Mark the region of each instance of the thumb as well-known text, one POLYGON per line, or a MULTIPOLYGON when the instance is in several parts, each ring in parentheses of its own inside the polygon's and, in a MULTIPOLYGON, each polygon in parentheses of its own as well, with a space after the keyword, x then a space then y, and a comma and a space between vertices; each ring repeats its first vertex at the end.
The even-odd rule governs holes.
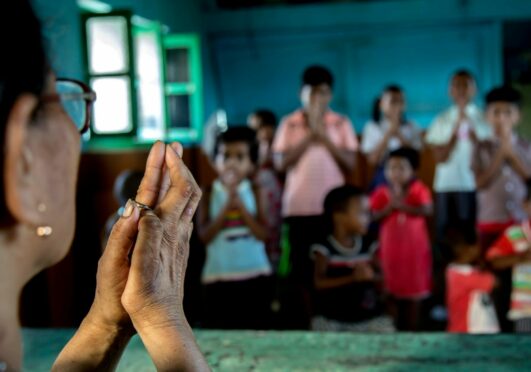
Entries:
POLYGON ((138 234, 134 248, 131 261, 131 271, 147 274, 156 270, 159 264, 160 258, 160 249, 163 236, 163 227, 161 222, 157 215, 152 211, 143 211, 138 222, 138 234))
POLYGON ((135 241, 138 231, 137 224, 139 217, 139 211, 135 204, 130 199, 125 206, 124 212, 118 221, 114 225, 103 253, 102 258, 103 262, 109 263, 113 263, 126 260, 131 249, 135 241))

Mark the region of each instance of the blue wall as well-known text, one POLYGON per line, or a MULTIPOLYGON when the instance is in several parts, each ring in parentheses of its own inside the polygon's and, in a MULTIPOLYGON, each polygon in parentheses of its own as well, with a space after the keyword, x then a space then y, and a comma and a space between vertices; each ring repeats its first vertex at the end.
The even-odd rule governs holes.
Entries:
POLYGON ((448 78, 456 68, 464 67, 472 70, 478 79, 480 93, 477 98, 479 104, 484 93, 494 85, 502 83, 503 73, 502 23, 506 20, 531 18, 531 1, 517 0, 504 1, 488 0, 411 0, 407 1, 391 1, 246 9, 238 11, 211 11, 204 14, 205 33, 209 36, 216 73, 212 82, 218 92, 216 105, 227 109, 229 121, 244 122, 247 113, 257 107, 271 107, 278 115, 284 115, 297 107, 301 72, 308 64, 319 63, 329 66, 337 78, 333 108, 350 115, 359 131, 370 116, 372 101, 387 83, 398 83, 405 88, 408 104, 408 116, 425 127, 429 124, 434 115, 450 103, 447 94, 448 78))
MULTIPOLYGON (((213 0, 108 0, 115 8, 127 8, 144 17, 159 20, 171 27, 171 32, 197 32, 202 35, 204 84, 205 119, 217 108, 226 108, 230 122, 244 122, 248 112, 257 107, 270 107, 281 116, 297 108, 300 75, 305 66, 314 63, 327 64, 335 73, 337 82, 333 108, 350 115, 359 130, 369 116, 372 101, 385 84, 399 83, 405 88, 408 101, 408 115, 425 127, 437 112, 448 105, 447 88, 448 76, 458 67, 470 68, 477 76, 481 95, 493 85, 502 83, 502 25, 505 20, 531 19, 531 0, 405 0, 258 8, 235 11, 218 11, 212 6, 213 0)), ((44 20, 52 43, 51 47, 54 64, 61 75, 81 76, 81 61, 79 29, 79 13, 74 0, 34 0, 44 20)))
MULTIPOLYGON (((53 65, 58 75, 79 78, 83 78, 82 67, 82 61, 80 11, 75 0, 33 0, 34 5, 43 23, 45 35, 49 45, 49 54, 53 65)), ((199 3, 191 0, 182 1, 166 0, 101 0, 116 9, 129 9, 135 14, 153 20, 157 20, 170 27, 172 32, 201 32, 201 27, 199 3)))

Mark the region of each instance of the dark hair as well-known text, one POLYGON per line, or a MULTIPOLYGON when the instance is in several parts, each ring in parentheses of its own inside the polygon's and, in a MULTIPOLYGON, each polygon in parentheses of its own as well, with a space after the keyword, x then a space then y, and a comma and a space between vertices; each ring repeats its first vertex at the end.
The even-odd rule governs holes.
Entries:
POLYGON ((318 86, 322 84, 326 84, 331 88, 333 88, 334 80, 332 73, 327 68, 318 65, 314 65, 307 68, 304 72, 302 78, 302 85, 309 85, 313 87, 318 86))
POLYGON ((232 143, 241 142, 246 143, 249 147, 249 152, 250 158, 253 164, 256 164, 258 160, 258 145, 256 139, 256 132, 252 129, 245 126, 230 126, 226 131, 219 134, 216 140, 215 148, 214 153, 214 157, 216 157, 218 153, 220 144, 228 144, 232 143))
POLYGON ((253 115, 258 116, 256 117, 260 118, 260 123, 261 121, 260 127, 271 127, 276 128, 277 124, 277 118, 275 114, 270 110, 264 109, 258 109, 253 112, 253 115))
POLYGON ((469 69, 462 68, 457 70, 452 74, 452 79, 456 77, 463 77, 467 78, 472 81, 475 81, 475 78, 471 71, 467 70, 469 69))
POLYGON ((402 147, 392 151, 388 155, 387 160, 394 158, 401 158, 406 159, 414 170, 418 169, 420 165, 420 156, 418 151, 410 147, 402 147))
MULTIPOLYGON (((38 96, 42 94, 49 68, 48 61, 46 56, 44 43, 41 31, 41 23, 37 18, 28 0, 7 1, 3 6, 0 24, 0 33, 3 56, 0 61, 0 142, 4 147, 6 126, 9 115, 14 104, 20 95, 27 93, 38 96)), ((0 223, 8 224, 13 221, 7 209, 4 188, 4 162, 3 159, 0 163, 0 223)))
POLYGON ((526 190, 526 201, 531 201, 531 178, 529 178, 525 180, 526 190))
POLYGON ((493 103, 498 102, 504 102, 515 105, 519 108, 521 108, 522 102, 522 97, 520 93, 512 87, 508 86, 501 86, 493 89, 488 92, 485 97, 485 102, 487 106, 493 103))
POLYGON ((447 251, 452 253, 453 259, 457 259, 462 251, 462 246, 475 246, 479 243, 477 231, 474 226, 463 224, 450 227, 446 230, 444 239, 441 243, 447 248, 447 251))
POLYGON ((345 185, 332 189, 326 196, 324 202, 324 219, 325 225, 329 231, 333 231, 333 217, 335 213, 342 212, 346 211, 348 201, 352 198, 358 198, 364 196, 364 193, 362 189, 358 187, 350 185, 345 185))
MULTIPOLYGON (((379 125, 381 118, 381 112, 380 107, 381 99, 385 93, 392 93, 403 94, 403 89, 399 85, 395 84, 391 84, 386 86, 382 92, 379 97, 378 97, 373 101, 372 118, 375 123, 379 125)), ((401 122, 403 125, 407 121, 404 114, 401 122)))

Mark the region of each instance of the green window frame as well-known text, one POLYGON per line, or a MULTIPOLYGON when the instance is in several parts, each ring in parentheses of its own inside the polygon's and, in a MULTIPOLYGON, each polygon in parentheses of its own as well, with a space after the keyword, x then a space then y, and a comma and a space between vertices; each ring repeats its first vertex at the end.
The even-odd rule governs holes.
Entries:
POLYGON ((167 135, 169 140, 176 140, 185 143, 198 143, 202 138, 203 116, 203 86, 201 66, 201 52, 200 39, 197 34, 173 34, 164 37, 165 60, 166 70, 171 67, 170 54, 172 51, 179 50, 186 51, 188 58, 187 62, 189 79, 186 81, 170 81, 167 75, 165 86, 166 108, 168 123, 167 135), (190 120, 188 128, 177 128, 172 126, 171 100, 178 97, 188 97, 188 106, 190 120))
MULTIPOLYGON (((109 78, 125 78, 128 82, 128 99, 130 110, 128 117, 132 120, 127 130, 115 132, 107 131, 99 133, 94 113, 90 132, 85 138, 83 148, 89 150, 93 149, 111 151, 127 148, 146 147, 156 140, 171 141, 178 141, 186 145, 196 144, 201 141, 203 129, 203 89, 200 38, 198 34, 166 34, 168 28, 157 21, 148 20, 134 15, 128 10, 115 10, 98 13, 88 11, 82 7, 82 37, 85 67, 85 78, 94 89, 94 80, 109 78), (93 19, 99 19, 118 17, 123 19, 126 25, 126 34, 122 52, 127 56, 127 69, 123 71, 98 72, 91 69, 90 41, 88 28, 93 19), (140 46, 142 36, 150 38, 150 49, 156 48, 156 58, 160 72, 156 73, 158 81, 154 84, 154 74, 149 74, 150 100, 145 93, 145 81, 143 80, 141 55, 136 53, 140 46), (183 52, 177 64, 173 63, 175 51, 183 52), (186 80, 171 80, 175 75, 176 68, 178 70, 177 75, 186 76, 186 80), (146 115, 145 107, 150 104, 150 113, 155 115, 146 115), (154 92, 161 95, 154 101, 154 92), (187 56, 183 61, 182 55, 187 56)), ((104 94, 98 94, 100 101, 104 94)), ((155 61, 149 61, 152 67, 155 61)))
MULTIPOLYGON (((136 75, 132 33, 132 13, 127 10, 118 10, 103 14, 85 13, 81 15, 82 19, 82 34, 85 46, 84 51, 84 55, 86 79, 93 88, 96 83, 102 81, 122 80, 126 82, 128 105, 128 113, 121 113, 127 116, 128 121, 127 126, 124 130, 114 131, 99 131, 97 118, 98 102, 96 104, 91 125, 91 130, 90 134, 91 138, 106 137, 131 137, 136 135, 138 119, 137 116, 138 111, 137 102, 135 91, 136 79, 136 75), (125 65, 123 69, 119 71, 95 71, 92 65, 90 28, 92 23, 103 19, 112 20, 122 19, 125 24, 124 32, 125 34, 123 48, 122 52, 125 58, 125 65)), ((99 97, 101 102, 102 96, 101 91, 99 97)))
POLYGON ((135 59, 138 73, 136 79, 136 94, 138 102, 138 109, 137 142, 150 142, 154 140, 166 138, 167 126, 168 119, 167 114, 164 91, 165 81, 165 70, 163 40, 164 27, 160 22, 147 20, 139 17, 134 17, 133 22, 133 39, 135 43, 135 52, 140 53, 135 59), (158 78, 156 82, 151 80, 144 82, 144 77, 141 73, 143 67, 140 60, 141 56, 141 52, 139 44, 142 37, 150 37, 156 41, 150 46, 156 49, 155 57, 157 61, 158 78), (154 109, 159 116, 155 122, 154 128, 150 128, 149 118, 145 116, 143 101, 144 98, 152 104, 154 99, 156 94, 158 98, 155 102, 161 106, 154 109), (153 87, 154 82, 159 87, 153 87), (142 88, 150 88, 145 90, 142 88))

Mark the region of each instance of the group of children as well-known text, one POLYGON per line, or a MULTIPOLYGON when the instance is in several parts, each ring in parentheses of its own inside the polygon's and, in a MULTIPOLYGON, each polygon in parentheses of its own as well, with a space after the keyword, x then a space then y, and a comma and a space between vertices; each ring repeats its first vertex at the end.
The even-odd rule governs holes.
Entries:
POLYGON ((232 127, 219 135, 212 160, 219 177, 205 190, 197 221, 198 232, 207 252, 202 276, 205 292, 204 326, 212 328, 249 328, 260 329, 272 327, 348 330, 420 330, 424 301, 438 292, 445 294, 449 331, 486 333, 509 329, 511 320, 516 320, 516 331, 531 330, 531 181, 531 146, 515 134, 514 128, 520 120, 521 96, 510 87, 495 88, 487 95, 484 113, 472 103, 476 88, 473 76, 465 70, 457 71, 451 79, 450 94, 455 104, 436 118, 423 139, 422 131, 405 117, 405 95, 399 86, 388 86, 375 103, 374 118, 365 125, 360 146, 349 118, 330 110, 334 77, 325 67, 311 66, 304 72, 300 94, 302 107, 284 118, 276 130, 276 119, 270 111, 260 110, 249 116, 249 127, 232 127), (376 170, 369 191, 345 184, 354 167, 358 146, 376 170), (433 199, 430 188, 415 176, 420 163, 419 150, 425 143, 432 148, 436 162, 433 199), (435 229, 433 246, 428 221, 433 215, 435 229), (280 314, 281 323, 272 323, 272 313, 280 314))

